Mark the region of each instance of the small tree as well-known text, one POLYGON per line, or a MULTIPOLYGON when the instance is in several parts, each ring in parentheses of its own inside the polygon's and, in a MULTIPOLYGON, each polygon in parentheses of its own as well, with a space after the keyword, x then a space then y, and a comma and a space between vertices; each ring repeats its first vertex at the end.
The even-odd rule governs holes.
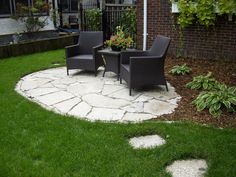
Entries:
POLYGON ((27 32, 36 32, 43 28, 47 25, 48 16, 44 17, 40 16, 43 14, 48 12, 49 10, 49 5, 43 0, 35 0, 34 3, 34 5, 32 6, 25 5, 21 3, 17 3, 16 6, 16 13, 12 18, 23 23, 25 23, 26 31, 27 32))

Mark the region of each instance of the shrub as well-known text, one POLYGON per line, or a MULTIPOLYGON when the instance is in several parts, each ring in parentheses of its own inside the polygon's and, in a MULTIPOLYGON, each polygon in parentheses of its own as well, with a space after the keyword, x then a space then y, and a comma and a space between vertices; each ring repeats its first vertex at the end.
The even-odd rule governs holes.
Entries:
POLYGON ((102 18, 102 12, 101 10, 97 8, 98 9, 87 9, 86 8, 85 13, 87 24, 87 28, 88 26, 89 30, 97 31, 101 30, 102 18))
POLYGON ((35 6, 30 6, 19 3, 16 4, 16 13, 12 18, 23 23, 25 23, 26 31, 27 32, 36 32, 43 28, 48 24, 47 19, 48 21, 48 16, 41 17, 39 14, 43 14, 48 13, 50 7, 49 6, 45 1, 41 0, 35 0, 34 5, 35 6))
POLYGON ((193 78, 193 81, 190 82, 186 84, 186 87, 192 89, 199 89, 210 90, 214 89, 218 87, 219 83, 217 80, 212 77, 212 73, 210 71, 206 76, 200 75, 193 78))
POLYGON ((191 68, 189 67, 185 64, 181 65, 177 65, 173 67, 170 71, 171 74, 176 75, 180 75, 189 74, 191 72, 191 68))
POLYGON ((201 111, 205 109, 209 109, 209 113, 215 117, 219 117, 221 115, 223 107, 224 108, 226 108, 228 112, 233 112, 235 111, 234 107, 236 106, 236 88, 234 87, 227 87, 227 86, 223 84, 219 84, 217 89, 214 90, 201 92, 197 98, 192 102, 195 106, 196 105, 198 111, 201 111))

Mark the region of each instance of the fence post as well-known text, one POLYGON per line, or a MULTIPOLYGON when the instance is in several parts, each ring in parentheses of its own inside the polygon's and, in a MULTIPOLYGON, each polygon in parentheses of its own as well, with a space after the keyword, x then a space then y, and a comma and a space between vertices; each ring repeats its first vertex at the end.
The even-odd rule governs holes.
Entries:
POLYGON ((79 6, 81 7, 79 9, 80 13, 80 24, 81 22, 80 26, 80 30, 84 30, 84 21, 83 10, 83 6, 81 2, 79 6))

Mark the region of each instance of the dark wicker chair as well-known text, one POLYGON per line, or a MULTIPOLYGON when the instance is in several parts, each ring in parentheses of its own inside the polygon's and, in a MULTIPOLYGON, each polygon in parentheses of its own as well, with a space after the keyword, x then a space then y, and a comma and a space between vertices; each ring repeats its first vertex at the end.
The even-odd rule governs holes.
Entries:
POLYGON ((144 86, 155 85, 165 85, 168 92, 168 88, 164 73, 164 65, 165 59, 170 42, 170 38, 162 36, 157 36, 157 37, 153 43, 152 47, 147 51, 131 51, 133 52, 127 51, 121 52, 121 56, 120 79, 120 83, 122 83, 122 79, 123 79, 127 82, 129 89, 129 93, 131 96, 131 89, 140 87, 144 86))
POLYGON ((90 71, 94 71, 96 76, 98 68, 103 65, 102 55, 97 52, 97 51, 103 47, 103 32, 99 31, 94 32, 96 31, 91 32, 85 31, 87 32, 80 32, 79 41, 78 39, 78 44, 70 46, 65 47, 66 61, 67 71, 67 75, 69 75, 69 70, 72 69, 82 69, 90 71))

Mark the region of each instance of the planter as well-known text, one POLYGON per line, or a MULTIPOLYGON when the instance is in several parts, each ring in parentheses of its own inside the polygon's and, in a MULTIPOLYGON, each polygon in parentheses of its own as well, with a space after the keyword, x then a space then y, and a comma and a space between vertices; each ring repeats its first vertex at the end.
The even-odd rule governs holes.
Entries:
POLYGON ((112 51, 121 51, 122 47, 112 46, 111 47, 112 51))

